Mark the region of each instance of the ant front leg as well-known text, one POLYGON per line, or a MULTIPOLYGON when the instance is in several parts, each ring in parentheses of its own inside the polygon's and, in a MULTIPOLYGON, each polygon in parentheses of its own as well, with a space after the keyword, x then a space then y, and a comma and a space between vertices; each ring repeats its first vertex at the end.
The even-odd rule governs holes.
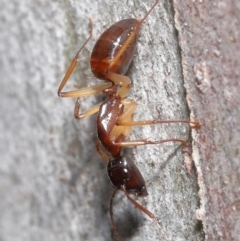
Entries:
POLYGON ((175 138, 172 138, 168 139, 160 140, 156 141, 152 141, 147 139, 131 141, 116 142, 114 143, 116 146, 127 147, 132 146, 149 145, 160 144, 168 142, 177 142, 181 143, 184 147, 187 147, 188 145, 187 141, 181 139, 175 138))

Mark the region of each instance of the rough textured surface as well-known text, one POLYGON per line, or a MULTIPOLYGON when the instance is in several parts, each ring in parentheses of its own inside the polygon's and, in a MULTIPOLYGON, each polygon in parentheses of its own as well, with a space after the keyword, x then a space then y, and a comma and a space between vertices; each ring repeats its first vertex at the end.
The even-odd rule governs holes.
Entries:
MULTIPOLYGON (((46 240, 51 241, 112 240, 111 228, 109 218, 109 201, 113 190, 106 175, 105 164, 98 155, 95 148, 96 135, 94 117, 78 122, 73 117, 74 100, 57 98, 56 92, 59 84, 72 58, 88 35, 88 17, 94 20, 94 37, 88 48, 91 49, 97 37, 104 29, 120 19, 132 17, 142 18, 154 1, 127 0, 83 1, 52 1, 40 0, 24 2, 0 0, 0 71, 2 78, 0 85, 2 92, 0 106, 2 116, 0 126, 1 135, 0 144, 1 161, 0 166, 0 241, 35 241, 46 240)), ((177 144, 170 144, 129 148, 128 155, 132 156, 148 183, 149 196, 140 202, 155 214, 170 240, 204 240, 201 225, 196 216, 203 221, 206 240, 239 240, 239 181, 239 135, 239 97, 238 93, 239 87, 239 2, 231 0, 205 3, 201 1, 182 2, 174 1, 175 23, 172 1, 161 1, 143 25, 134 60, 128 74, 133 81, 131 95, 139 104, 135 118, 139 120, 156 119, 189 119, 189 108, 193 119, 200 119, 203 125, 201 129, 194 133, 194 159, 198 175, 198 184, 194 171, 188 170, 187 155, 182 155, 182 148, 177 144), (202 205, 199 210, 199 196, 202 205), (198 185, 201 189, 198 198, 198 185)), ((121 192, 115 199, 114 207, 115 219, 119 228, 121 240, 163 240, 157 229, 148 218, 133 207, 121 192)), ((190 137, 189 128, 183 125, 157 125, 135 128, 130 139, 150 138, 157 140, 169 137, 179 137, 186 139, 190 137)), ((72 89, 74 85, 85 86, 95 82, 86 63, 83 60, 67 88, 72 89)), ((94 97, 82 101, 82 107, 86 109, 96 102, 94 97)))
POLYGON ((195 141, 194 158, 197 169, 198 177, 198 181, 200 189, 199 194, 201 206, 197 213, 198 218, 203 221, 203 224, 206 240, 240 240, 240 188, 239 190, 240 178, 239 154, 240 132, 239 122, 240 116, 240 97, 239 93, 240 87, 240 17, 239 13, 240 9, 240 3, 236 0, 230 0, 226 1, 202 1, 182 2, 174 1, 175 16, 176 24, 179 34, 179 41, 181 48, 183 71, 186 89, 188 95, 187 100, 193 115, 202 122, 202 127, 194 137, 195 141))

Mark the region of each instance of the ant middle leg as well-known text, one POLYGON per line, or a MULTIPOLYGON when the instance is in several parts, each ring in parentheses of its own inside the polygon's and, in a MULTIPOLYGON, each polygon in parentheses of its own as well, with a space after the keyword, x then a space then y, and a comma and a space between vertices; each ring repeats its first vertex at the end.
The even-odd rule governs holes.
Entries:
MULTIPOLYGON (((132 127, 139 126, 148 125, 153 124, 178 123, 190 124, 191 127, 198 128, 199 124, 198 122, 194 122, 185 120, 171 120, 167 121, 157 120, 137 121, 133 121, 133 115, 136 109, 137 105, 135 101, 130 99, 123 99, 122 102, 124 106, 124 111, 115 124, 116 128, 115 129, 122 132, 122 133, 126 138, 130 134, 132 127)), ((182 145, 186 147, 188 145, 187 141, 181 139, 175 138, 172 138, 168 139, 160 140, 156 141, 152 141, 148 139, 129 141, 122 141, 113 143, 115 144, 115 145, 124 147, 131 146, 135 146, 153 144, 159 144, 167 142, 178 142, 182 144, 182 145)))
POLYGON ((124 106, 125 112, 123 113, 115 124, 117 126, 123 126, 130 127, 147 125, 156 124, 171 124, 175 123, 184 124, 189 124, 191 128, 196 128, 196 129, 200 128, 200 123, 195 121, 181 120, 153 120, 137 121, 133 121, 133 115, 136 109, 137 105, 135 101, 130 99, 123 99, 122 102, 124 106))
POLYGON ((200 124, 199 122, 184 120, 147 120, 145 121, 135 121, 129 122, 125 121, 119 122, 119 121, 115 124, 118 126, 139 126, 155 124, 171 124, 175 123, 184 124, 189 124, 191 128, 196 128, 196 129, 200 128, 200 124))

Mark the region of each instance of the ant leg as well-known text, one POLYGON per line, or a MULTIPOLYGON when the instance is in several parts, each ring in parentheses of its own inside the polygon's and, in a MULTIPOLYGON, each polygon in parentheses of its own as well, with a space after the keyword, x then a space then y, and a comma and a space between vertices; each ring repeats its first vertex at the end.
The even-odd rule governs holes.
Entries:
POLYGON ((96 148, 101 157, 103 158, 105 162, 108 162, 109 161, 109 157, 102 149, 102 145, 100 141, 98 141, 96 145, 96 148))
POLYGON ((124 112, 119 118, 115 124, 117 126, 139 126, 155 124, 167 124, 176 123, 189 124, 191 128, 200 128, 200 124, 199 122, 184 120, 157 120, 137 121, 133 121, 133 115, 137 107, 137 103, 133 100, 129 99, 124 99, 123 98, 122 103, 124 106, 124 112))
POLYGON ((94 114, 98 112, 100 107, 102 103, 102 102, 96 105, 95 105, 88 110, 82 113, 79 113, 80 107, 79 97, 76 102, 74 110, 74 114, 75 118, 79 120, 86 117, 94 114))
MULTIPOLYGON (((121 101, 124 106, 124 110, 123 114, 119 117, 116 123, 115 122, 116 127, 115 129, 121 132, 124 136, 128 136, 130 134, 132 127, 136 126, 140 126, 146 124, 155 124, 156 121, 152 122, 153 121, 143 122, 145 121, 135 122, 133 120, 133 113, 134 113, 137 106, 136 102, 130 99, 125 99, 121 101), (134 124, 137 123, 137 125, 134 124)), ((160 144, 166 142, 179 142, 184 146, 188 146, 188 143, 184 140, 179 139, 175 138, 170 138, 172 139, 168 139, 156 141, 151 141, 147 139, 143 140, 127 141, 119 142, 115 142, 115 145, 124 147, 129 146, 134 146, 152 144, 160 144)))
POLYGON ((157 226, 165 240, 169 240, 166 236, 162 229, 162 227, 161 227, 153 213, 152 213, 148 210, 133 199, 130 196, 127 192, 124 186, 121 187, 123 188, 121 188, 125 194, 128 199, 140 210, 150 217, 154 222, 157 226))
POLYGON ((144 121, 134 121, 130 122, 124 121, 119 122, 119 121, 115 124, 118 126, 139 126, 155 124, 167 124, 176 123, 189 124, 191 128, 196 128, 196 129, 200 128, 200 124, 199 122, 184 120, 148 120, 144 121))
MULTIPOLYGON (((124 111, 120 116, 117 121, 118 122, 124 121, 131 122, 133 121, 133 114, 135 111, 137 107, 137 103, 133 100, 129 99, 124 99, 120 102, 122 103, 124 107, 124 111)), ((121 126, 115 125, 115 129, 114 127, 112 131, 113 136, 118 136, 119 134, 119 132, 126 137, 130 135, 133 126, 121 126)))
POLYGON ((128 141, 119 142, 115 142, 114 145, 123 147, 134 146, 154 144, 161 144, 167 142, 179 142, 185 147, 189 146, 188 145, 187 141, 181 139, 175 138, 169 138, 171 139, 167 139, 155 141, 151 141, 146 139, 142 140, 128 141))
MULTIPOLYGON (((124 112, 119 116, 118 121, 120 121, 123 119, 127 121, 132 121, 133 117, 133 113, 134 113, 137 106, 136 102, 130 99, 124 99, 120 102, 123 104, 124 108, 124 112)), ((120 136, 124 136, 125 137, 129 136, 132 130, 132 126, 119 126, 115 125, 112 129, 111 132, 111 136, 116 138, 114 139, 116 139, 120 136)))
POLYGON ((81 52, 92 37, 92 21, 90 18, 90 34, 89 36, 82 46, 78 51, 72 61, 58 89, 58 95, 61 97, 82 97, 96 94, 97 93, 102 91, 112 85, 109 84, 104 84, 96 85, 91 87, 83 88, 78 90, 66 92, 62 92, 62 90, 66 84, 75 68, 79 60, 79 56, 81 52))
POLYGON ((118 123, 123 123, 127 122, 132 123, 133 121, 133 115, 137 107, 137 103, 134 100, 130 99, 124 99, 120 102, 122 103, 124 107, 124 111, 118 119, 117 122, 116 126, 117 125, 118 127, 118 123))
POLYGON ((116 225, 113 218, 113 212, 112 208, 113 200, 116 194, 119 189, 115 189, 112 195, 110 203, 110 215, 113 232, 114 238, 115 241, 119 241, 119 238, 117 230, 116 225))
POLYGON ((117 74, 110 72, 108 74, 108 78, 112 81, 117 85, 121 87, 118 93, 118 94, 122 99, 126 96, 127 96, 130 90, 130 86, 131 82, 130 78, 126 76, 117 74))
POLYGON ((81 88, 77 90, 65 92, 60 92, 59 95, 61 97, 68 97, 73 98, 82 97, 86 97, 100 93, 104 90, 112 86, 112 83, 102 83, 104 84, 100 84, 92 86, 81 88))

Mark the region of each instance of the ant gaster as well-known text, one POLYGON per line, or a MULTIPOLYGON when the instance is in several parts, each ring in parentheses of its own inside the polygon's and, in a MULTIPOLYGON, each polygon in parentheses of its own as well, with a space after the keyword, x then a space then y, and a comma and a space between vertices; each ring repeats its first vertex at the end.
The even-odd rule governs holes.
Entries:
POLYGON ((132 19, 121 20, 110 27, 99 37, 93 49, 90 62, 92 72, 96 78, 107 81, 106 83, 78 89, 73 91, 61 92, 79 61, 79 55, 92 36, 92 22, 90 19, 91 31, 90 35, 73 59, 58 89, 58 95, 61 97, 78 97, 77 101, 75 105, 74 115, 78 119, 97 113, 97 134, 99 140, 96 145, 99 153, 107 163, 107 172, 111 182, 115 189, 110 202, 110 214, 114 237, 115 241, 119 240, 117 230, 113 218, 112 203, 115 195, 118 190, 122 190, 130 201, 139 209, 149 216, 155 222, 165 239, 168 240, 161 228, 157 220, 153 214, 130 197, 129 194, 133 194, 144 198, 148 193, 146 189, 145 182, 139 170, 132 160, 121 154, 122 147, 152 144, 158 144, 171 141, 179 142, 187 147, 187 142, 183 140, 174 138, 156 141, 144 140, 126 141, 124 140, 131 132, 132 127, 152 124, 171 123, 185 123, 194 128, 199 128, 199 123, 185 120, 163 121, 159 120, 137 121, 133 121, 133 115, 137 106, 136 102, 125 97, 129 94, 131 80, 125 74, 133 58, 140 29, 142 24, 147 17, 158 3, 160 1, 157 0, 142 20, 132 19), (97 94, 102 92, 108 96, 106 100, 96 105, 84 112, 80 114, 80 107, 79 98, 97 94))

